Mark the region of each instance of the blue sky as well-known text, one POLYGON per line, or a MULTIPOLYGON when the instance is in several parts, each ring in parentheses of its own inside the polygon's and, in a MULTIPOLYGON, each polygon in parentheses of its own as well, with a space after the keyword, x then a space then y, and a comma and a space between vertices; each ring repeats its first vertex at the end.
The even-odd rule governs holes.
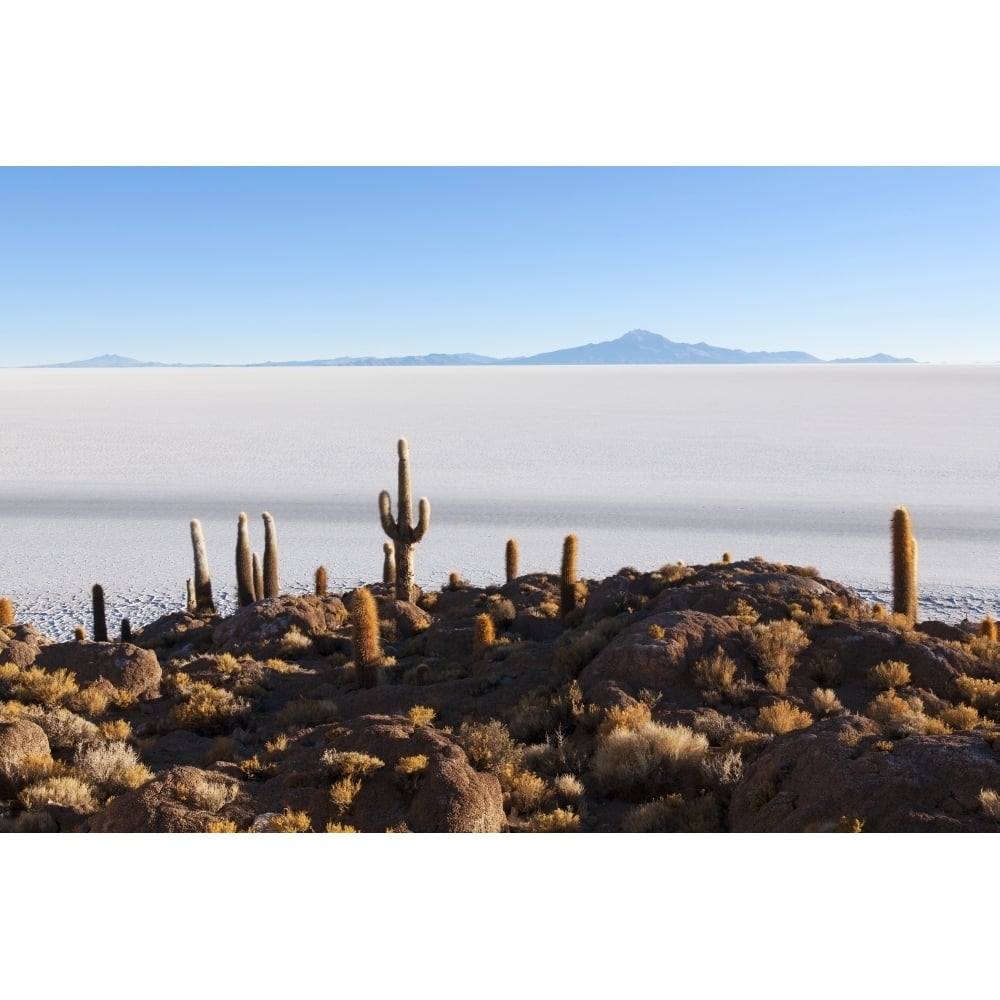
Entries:
POLYGON ((616 338, 631 328, 645 328, 675 340, 746 349, 801 349, 825 358, 885 353, 949 362, 1000 361, 1000 170, 988 168, 162 168, 0 168, 0 366, 52 363, 113 352, 158 361, 232 363, 357 355, 471 351, 508 357, 616 338))

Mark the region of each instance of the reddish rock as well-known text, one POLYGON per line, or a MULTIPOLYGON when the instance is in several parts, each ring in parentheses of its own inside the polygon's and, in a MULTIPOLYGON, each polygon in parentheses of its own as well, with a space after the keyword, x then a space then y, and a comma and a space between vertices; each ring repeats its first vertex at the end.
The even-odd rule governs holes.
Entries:
POLYGON ((151 699, 160 697, 161 666, 153 652, 128 643, 75 641, 48 645, 40 650, 36 663, 47 670, 65 669, 74 673, 79 685, 83 687, 98 681, 102 678, 114 684, 116 688, 132 693, 139 699, 151 699))
POLYGON ((21 669, 31 666, 37 657, 39 650, 53 641, 29 624, 18 624, 0 630, 0 665, 13 664, 21 669))
POLYGON ((334 595, 302 595, 265 599, 243 607, 229 617, 216 623, 213 633, 213 641, 217 651, 238 655, 249 654, 259 659, 280 656, 284 637, 294 629, 310 639, 326 637, 346 624, 348 616, 346 608, 340 598, 334 595))

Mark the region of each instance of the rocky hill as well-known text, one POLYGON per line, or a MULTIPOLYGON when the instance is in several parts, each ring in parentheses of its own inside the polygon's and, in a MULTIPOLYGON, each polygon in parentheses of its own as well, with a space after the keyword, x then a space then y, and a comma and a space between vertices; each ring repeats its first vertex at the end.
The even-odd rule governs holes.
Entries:
POLYGON ((121 640, 53 642, 0 607, 0 826, 9 831, 575 831, 1000 831, 1000 647, 990 623, 960 627, 896 618, 808 568, 751 561, 700 566, 667 565, 652 573, 626 569, 604 580, 562 581, 559 575, 532 574, 482 589, 455 579, 444 589, 397 601, 390 585, 372 585, 376 615, 365 616, 360 592, 279 596, 253 602, 227 617, 178 611, 121 640))

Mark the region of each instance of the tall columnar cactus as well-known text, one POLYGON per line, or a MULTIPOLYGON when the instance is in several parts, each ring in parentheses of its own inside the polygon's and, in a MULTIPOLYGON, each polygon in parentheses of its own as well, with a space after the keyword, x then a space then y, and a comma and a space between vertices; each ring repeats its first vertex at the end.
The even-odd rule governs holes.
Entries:
POLYGON ((560 587, 560 609, 561 617, 565 620, 575 608, 576 602, 577 562, 577 537, 575 533, 565 536, 562 557, 560 587))
POLYGON ((427 498, 420 498, 418 522, 414 526, 412 522, 412 498, 411 494, 408 443, 404 437, 398 440, 398 512, 396 520, 392 519, 390 494, 383 490, 379 496, 379 510, 383 530, 394 543, 396 558, 395 592, 397 600, 412 601, 416 595, 413 562, 414 549, 424 536, 429 525, 430 505, 427 498))
POLYGON ((264 512, 262 516, 265 527, 265 543, 263 567, 264 583, 264 597, 270 598, 279 596, 278 550, 276 531, 274 520, 270 513, 264 512))
POLYGON ((92 588, 93 630, 94 642, 108 642, 104 592, 101 584, 94 584, 92 588))
POLYGON ((917 544, 913 536, 910 516, 905 507, 900 507, 895 510, 892 520, 893 603, 893 612, 904 615, 911 624, 916 621, 918 612, 917 567, 917 544))
POLYGON ((202 528, 199 519, 193 519, 190 524, 191 537, 193 546, 195 572, 193 580, 194 592, 194 612, 215 614, 215 607, 212 592, 212 586, 202 528))
POLYGON ((517 539, 511 538, 506 542, 505 557, 505 563, 506 581, 509 582, 515 579, 519 574, 518 570, 519 566, 519 551, 517 539))
POLYGON ((254 552, 252 555, 252 564, 254 588, 255 600, 261 600, 264 596, 264 576, 262 564, 258 553, 254 552))
POLYGON ((382 661, 381 641, 377 608, 374 597, 366 587, 359 587, 352 596, 350 606, 350 620, 352 628, 352 652, 357 674, 358 685, 362 688, 371 688, 377 685, 378 669, 382 661))
POLYGON ((245 512, 240 512, 238 522, 236 551, 237 601, 239 608, 254 603, 255 595, 253 576, 252 553, 249 531, 248 517, 245 512))
POLYGON ((321 565, 315 570, 314 592, 316 596, 326 596, 328 587, 328 582, 327 571, 325 567, 321 565))
POLYGON ((490 614, 484 612, 477 615, 474 621, 473 646, 474 653, 479 654, 487 651, 492 648, 496 640, 495 624, 490 614))
POLYGON ((396 580, 396 565, 393 544, 387 541, 383 545, 384 558, 383 562, 382 579, 383 584, 395 584, 396 580))

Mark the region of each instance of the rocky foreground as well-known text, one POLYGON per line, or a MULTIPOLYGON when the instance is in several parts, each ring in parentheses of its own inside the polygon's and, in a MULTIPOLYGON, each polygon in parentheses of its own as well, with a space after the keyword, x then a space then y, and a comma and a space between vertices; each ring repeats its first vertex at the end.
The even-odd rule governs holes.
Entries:
POLYGON ((476 588, 459 581, 411 602, 395 601, 390 586, 374 585, 378 619, 377 654, 358 646, 351 594, 282 596, 252 603, 227 618, 178 612, 160 619, 123 641, 57 643, 16 620, 0 629, 0 828, 8 831, 313 832, 997 831, 1000 825, 1000 651, 992 622, 956 626, 896 618, 812 570, 753 561, 696 567, 669 565, 645 574, 628 568, 602 581, 578 582, 573 607, 562 606, 559 575, 529 574, 499 587, 476 588))

